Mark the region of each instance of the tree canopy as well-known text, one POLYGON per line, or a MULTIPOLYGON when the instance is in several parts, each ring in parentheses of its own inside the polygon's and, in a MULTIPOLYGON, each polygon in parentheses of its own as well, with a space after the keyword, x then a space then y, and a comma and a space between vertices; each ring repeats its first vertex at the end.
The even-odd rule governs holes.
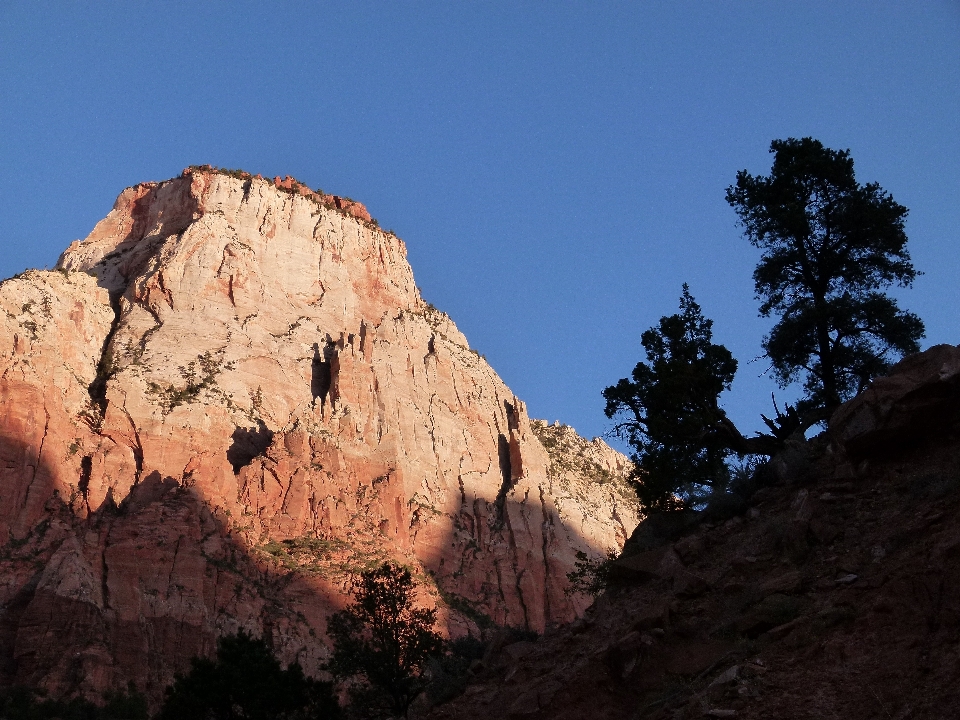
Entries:
POLYGON ((743 170, 726 193, 750 242, 762 252, 753 276, 761 316, 779 318, 761 344, 782 387, 801 379, 806 395, 795 407, 788 405, 772 419, 761 416, 771 433, 745 439, 719 406, 718 395, 730 386, 738 365, 726 348, 712 343, 712 327, 684 285, 679 314, 664 317, 640 338, 648 360, 637 364, 631 376, 604 390, 606 416, 622 418, 614 430, 634 446, 635 485, 647 512, 686 505, 703 489, 724 486, 729 480, 728 455, 775 454, 791 439, 802 441, 806 428, 827 418, 837 406, 859 392, 895 358, 918 350, 924 327, 918 316, 902 310, 885 291, 892 285, 909 287, 917 275, 906 248, 905 220, 907 211, 876 183, 858 184, 849 151, 833 151, 812 138, 773 141, 774 162, 769 176, 754 176, 743 170))
POLYGON ((334 646, 329 668, 336 677, 347 678, 361 676, 372 686, 386 694, 393 713, 406 716, 411 703, 427 686, 424 672, 428 659, 441 653, 443 649, 443 639, 434 629, 436 618, 436 608, 418 608, 414 606, 414 586, 410 570, 388 562, 375 569, 362 572, 354 592, 355 602, 329 618, 327 632, 334 646))
POLYGON ((682 291, 679 314, 662 317, 657 326, 642 333, 641 343, 646 352, 647 363, 638 362, 630 379, 624 378, 603 391, 606 416, 623 418, 615 429, 636 448, 633 458, 636 465, 634 484, 646 510, 666 510, 682 505, 702 489, 724 485, 730 476, 725 461, 731 452, 729 440, 717 432, 727 418, 718 401, 720 393, 729 389, 737 369, 737 362, 726 347, 712 343, 712 321, 705 318, 685 283, 682 291))
POLYGON ((864 388, 871 379, 886 370, 892 357, 918 351, 924 327, 918 316, 899 309, 895 300, 882 291, 891 285, 910 286, 917 275, 907 251, 904 224, 908 211, 875 183, 859 185, 849 151, 830 150, 813 138, 789 139, 771 143, 774 162, 769 176, 752 176, 745 170, 738 172, 736 184, 727 189, 726 198, 736 211, 749 241, 763 252, 753 275, 761 316, 775 315, 780 318, 763 341, 763 348, 782 387, 801 378, 806 392, 802 409, 825 414, 864 388))
POLYGON ((264 640, 255 638, 241 631, 237 634, 219 638, 216 659, 194 658, 191 662, 191 671, 186 675, 177 675, 174 684, 168 688, 165 701, 158 720, 326 720, 339 717, 339 710, 329 684, 305 677, 299 665, 295 663, 284 670, 264 640))
POLYGON ((0 719, 5 720, 148 720, 149 716, 147 697, 136 690, 132 682, 126 690, 109 692, 104 694, 102 706, 81 697, 75 697, 68 699, 53 699, 46 697, 43 690, 18 686, 0 688, 0 719))

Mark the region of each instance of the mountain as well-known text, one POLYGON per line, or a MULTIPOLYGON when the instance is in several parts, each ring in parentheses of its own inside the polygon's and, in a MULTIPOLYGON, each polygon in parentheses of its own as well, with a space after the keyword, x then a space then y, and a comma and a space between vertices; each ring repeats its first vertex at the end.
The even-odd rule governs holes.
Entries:
POLYGON ((599 440, 588 442, 564 426, 530 422, 526 409, 446 315, 421 299, 401 239, 380 229, 361 203, 312 190, 290 178, 273 180, 204 166, 187 169, 178 179, 129 187, 86 239, 69 245, 53 271, 28 271, 0 285, 0 684, 26 684, 60 696, 80 693, 95 699, 101 691, 134 682, 154 700, 192 656, 211 654, 218 636, 241 629, 266 637, 283 662, 299 661, 310 674, 329 656, 324 634, 327 615, 345 604, 352 574, 390 557, 414 567, 427 603, 438 603, 446 630, 455 636, 494 624, 542 631, 582 615, 591 598, 566 592, 578 550, 595 559, 620 549, 640 519, 637 502, 625 480, 630 463, 599 440))

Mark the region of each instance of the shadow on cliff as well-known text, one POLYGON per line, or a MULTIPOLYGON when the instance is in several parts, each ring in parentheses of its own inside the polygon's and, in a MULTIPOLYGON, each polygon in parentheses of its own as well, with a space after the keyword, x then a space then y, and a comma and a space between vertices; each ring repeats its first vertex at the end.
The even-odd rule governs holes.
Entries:
MULTIPOLYGON (((141 274, 149 261, 168 237, 184 231, 194 219, 199 210, 199 201, 190 193, 191 182, 190 178, 177 178, 151 187, 137 186, 125 190, 118 199, 118 205, 126 192, 144 192, 133 199, 130 210, 131 224, 130 229, 111 251, 105 254, 94 266, 98 286, 107 290, 114 315, 114 320, 102 346, 96 376, 88 389, 92 401, 103 413, 106 408, 106 385, 114 370, 112 354, 109 350, 121 316, 120 298, 127 292, 130 279, 141 274), (164 212, 159 207, 155 210, 154 205, 162 206, 161 192, 169 192, 170 183, 178 183, 173 192, 179 191, 180 198, 170 198, 170 208, 176 212, 164 212)), ((66 252, 58 259, 57 268, 62 267, 66 256, 66 252)))
POLYGON ((0 547, 0 574, 4 581, 0 593, 0 685, 9 685, 18 681, 16 653, 18 629, 34 597, 45 568, 53 553, 48 535, 53 521, 72 523, 73 514, 54 488, 54 477, 49 467, 38 462, 38 453, 20 439, 0 435, 0 519, 0 537, 5 542, 0 547))
POLYGON ((130 680, 156 704, 176 672, 188 670, 190 657, 213 653, 218 636, 242 629, 255 630, 273 645, 273 628, 296 621, 296 612, 286 610, 275 581, 233 536, 226 518, 217 517, 187 483, 153 473, 142 479, 118 505, 109 493, 100 507, 87 514, 82 496, 64 497, 57 492, 49 468, 37 466, 34 451, 19 440, 0 436, 0 496, 14 500, 0 506, 0 522, 4 527, 21 524, 25 529, 8 537, 0 552, 0 686, 21 685, 46 691, 53 697, 80 695, 98 702, 105 690, 125 688, 130 680), (29 499, 44 498, 38 509, 29 499))
POLYGON ((263 421, 259 419, 257 427, 237 427, 231 437, 232 443, 227 451, 226 456, 233 468, 235 476, 242 468, 249 465, 255 457, 262 456, 272 442, 274 433, 268 429, 263 421))
POLYGON ((311 365, 311 394, 313 399, 323 401, 327 398, 332 382, 332 358, 335 353, 333 343, 327 342, 322 350, 317 342, 313 344, 314 354, 311 365))
MULTIPOLYGON (((125 688, 131 680, 156 706, 175 673, 188 669, 190 657, 211 655, 218 636, 244 629, 262 636, 285 663, 297 660, 309 674, 316 674, 328 654, 323 639, 326 617, 349 601, 336 581, 274 561, 246 546, 234 534, 234 521, 208 505, 194 488, 192 480, 148 474, 117 504, 111 496, 84 517, 83 497, 62 497, 55 489, 49 468, 31 466, 37 456, 19 440, 0 436, 2 496, 21 498, 0 508, 0 522, 9 525, 30 508, 27 498, 45 498, 20 534, 9 538, 0 551, 0 684, 42 688, 54 697, 82 696, 98 702, 105 690, 125 688)), ((523 627, 539 612, 531 604, 550 606, 547 588, 515 568, 506 568, 512 538, 509 517, 497 540, 504 558, 487 563, 499 576, 478 578, 478 584, 496 587, 502 571, 516 585, 521 607, 505 611, 506 624, 523 627)), ((448 606, 465 617, 483 617, 473 602, 453 593, 442 593, 448 606)), ((259 428, 234 437, 250 451, 267 436, 259 428)), ((520 517, 524 509, 504 495, 498 498, 501 515, 520 517)), ((465 625, 458 621, 447 628, 462 633, 465 625)), ((450 535, 440 541, 450 544, 464 540, 450 535)), ((82 487, 85 468, 82 464, 77 486, 82 487)))
MULTIPOLYGON (((141 185, 128 188, 118 197, 117 204, 121 203, 126 193, 131 192, 135 196, 130 203, 130 228, 110 252, 106 253, 96 264, 103 270, 115 269, 115 272, 97 272, 98 285, 110 292, 112 299, 125 291, 130 278, 141 274, 150 258, 154 255, 162 241, 185 230, 195 220, 200 208, 199 200, 191 194, 191 178, 179 177, 153 186, 141 185)), ((58 260, 57 267, 61 266, 66 258, 66 251, 58 260)))

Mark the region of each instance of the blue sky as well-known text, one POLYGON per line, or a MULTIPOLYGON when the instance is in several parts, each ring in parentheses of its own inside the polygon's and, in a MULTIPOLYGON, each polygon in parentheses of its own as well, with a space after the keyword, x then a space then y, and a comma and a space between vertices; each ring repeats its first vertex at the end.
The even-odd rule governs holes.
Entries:
POLYGON ((609 429, 600 392, 642 360, 639 333, 675 310, 684 281, 715 325, 715 339, 731 349, 742 365, 724 406, 744 431, 757 430, 775 386, 756 357, 770 321, 758 318, 750 275, 758 255, 742 237, 723 193, 740 169, 766 174, 770 167, 769 143, 775 138, 814 136, 831 148, 851 150, 860 182, 877 181, 910 211, 907 227, 915 266, 926 274, 898 298, 927 322, 925 345, 960 342, 960 8, 956 1, 876 2, 462 2, 3 3, 0 21, 0 276, 51 265, 69 241, 85 236, 126 185, 176 176, 186 165, 207 163, 271 175, 292 175, 312 186, 363 201, 381 224, 403 237, 424 298, 449 313, 536 417, 563 420, 590 437, 609 429))

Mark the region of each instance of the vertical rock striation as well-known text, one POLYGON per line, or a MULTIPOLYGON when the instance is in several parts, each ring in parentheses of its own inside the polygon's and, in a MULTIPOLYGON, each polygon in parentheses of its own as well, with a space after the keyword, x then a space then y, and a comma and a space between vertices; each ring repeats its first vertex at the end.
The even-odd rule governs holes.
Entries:
POLYGON ((69 246, 54 272, 32 272, 0 284, 0 397, 3 464, 0 488, 0 682, 27 682, 61 693, 98 690, 132 680, 155 697, 192 655, 211 651, 217 635, 243 628, 267 635, 281 656, 315 671, 327 652, 322 640, 326 614, 343 603, 351 572, 390 556, 421 567, 426 590, 442 603, 450 632, 462 633, 487 620, 537 630, 575 618, 588 600, 563 592, 578 549, 595 556, 620 547, 639 519, 635 499, 596 483, 627 472, 623 457, 594 440, 610 477, 584 466, 557 472, 523 406, 445 314, 421 300, 401 239, 380 230, 360 203, 315 193, 296 183, 205 169, 186 170, 178 179, 128 188, 87 239, 69 246))

